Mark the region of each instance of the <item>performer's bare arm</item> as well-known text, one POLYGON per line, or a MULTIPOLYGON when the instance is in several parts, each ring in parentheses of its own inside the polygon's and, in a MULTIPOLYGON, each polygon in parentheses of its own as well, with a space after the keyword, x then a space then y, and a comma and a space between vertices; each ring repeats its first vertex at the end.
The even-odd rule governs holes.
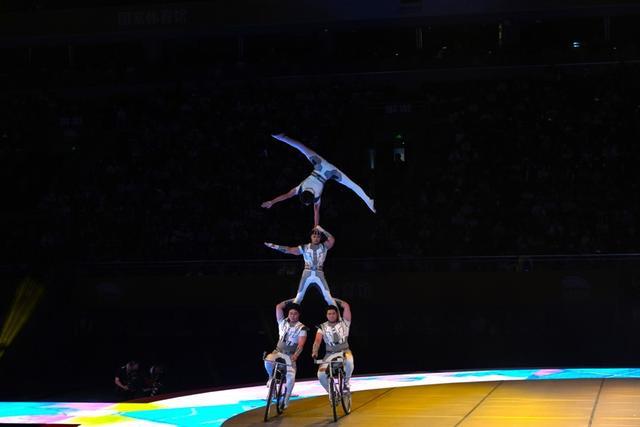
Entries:
POLYGON ((308 160, 315 164, 313 157, 317 157, 319 162, 322 158, 315 152, 306 146, 301 142, 289 137, 282 133, 283 134, 272 135, 272 137, 279 140, 296 149, 306 156, 308 160))
POLYGON ((319 329, 316 334, 312 348, 312 357, 315 359, 319 358, 318 357, 318 352, 323 338, 322 334, 319 329))
POLYGON ((329 232, 319 225, 318 224, 315 228, 325 235, 327 238, 326 242, 324 243, 327 249, 331 249, 334 246, 335 242, 335 237, 329 232))
POLYGON ((314 226, 318 226, 318 225, 320 221, 320 210, 321 200, 318 200, 318 202, 314 203, 314 226))
POLYGON ((129 387, 121 382, 120 378, 116 376, 114 381, 118 388, 125 390, 129 390, 129 387))
POLYGON ((294 300, 291 299, 287 299, 277 304, 275 308, 276 308, 276 317, 278 322, 282 321, 285 318, 284 311, 285 306, 290 302, 294 300))
POLYGON ((264 242, 264 245, 272 249, 285 253, 293 255, 301 255, 300 248, 298 247, 292 247, 274 244, 269 242, 264 242))
POLYGON ((352 314, 351 315, 350 305, 345 301, 335 298, 336 302, 342 306, 343 310, 343 319, 347 321, 351 322, 352 314))
POLYGON ((301 353, 302 353, 307 337, 306 335, 302 336, 302 335, 298 337, 298 342, 296 350, 292 356, 291 357, 292 362, 295 362, 298 358, 301 353))
POLYGON ((270 201, 262 202, 261 207, 269 209, 270 208, 275 204, 284 200, 291 198, 296 195, 298 187, 296 186, 288 192, 278 196, 270 201))

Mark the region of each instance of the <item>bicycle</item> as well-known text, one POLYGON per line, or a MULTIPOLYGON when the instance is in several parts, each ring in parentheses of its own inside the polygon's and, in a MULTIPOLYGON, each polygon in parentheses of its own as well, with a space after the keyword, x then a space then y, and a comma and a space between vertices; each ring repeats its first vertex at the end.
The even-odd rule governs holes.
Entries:
POLYGON ((344 353, 337 353, 338 355, 328 361, 323 359, 316 359, 314 363, 320 365, 325 364, 329 365, 326 371, 326 375, 328 376, 328 386, 334 422, 338 421, 337 410, 338 402, 340 402, 345 415, 348 415, 351 411, 351 405, 352 401, 350 391, 345 389, 345 377, 346 379, 344 353))
POLYGON ((280 357, 276 358, 276 360, 270 360, 266 359, 266 351, 263 357, 263 361, 275 364, 273 369, 269 378, 269 388, 265 407, 264 422, 268 421, 272 405, 275 405, 276 411, 278 415, 282 414, 284 410, 286 390, 286 381, 287 367, 292 365, 289 365, 285 362, 281 362, 280 360, 285 360, 280 357))

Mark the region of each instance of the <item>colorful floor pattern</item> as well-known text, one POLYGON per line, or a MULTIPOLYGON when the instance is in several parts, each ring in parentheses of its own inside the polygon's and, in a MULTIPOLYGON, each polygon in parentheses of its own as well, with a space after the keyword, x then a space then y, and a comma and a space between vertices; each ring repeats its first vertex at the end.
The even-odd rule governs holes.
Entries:
MULTIPOLYGON (((0 424, 68 424, 84 426, 150 427, 171 426, 221 426, 224 421, 238 414, 263 406, 267 388, 263 385, 202 393, 155 401, 150 403, 24 402, 0 402, 0 424)), ((370 376, 361 376, 352 378, 351 391, 356 391, 441 384, 494 381, 591 379, 614 378, 640 378, 640 368, 584 369, 534 369, 471 371, 370 376)), ((326 394, 319 384, 317 380, 297 381, 294 392, 296 400, 326 394)))

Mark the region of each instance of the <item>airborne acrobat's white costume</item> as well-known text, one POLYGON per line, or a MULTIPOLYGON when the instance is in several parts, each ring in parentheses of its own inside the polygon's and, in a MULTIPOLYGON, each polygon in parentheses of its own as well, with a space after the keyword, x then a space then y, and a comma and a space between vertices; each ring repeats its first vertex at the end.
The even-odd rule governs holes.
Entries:
MULTIPOLYGON (((311 191, 314 196, 314 203, 319 204, 323 190, 326 182, 332 179, 347 187, 357 194, 367 205, 371 211, 375 212, 374 200, 369 197, 359 185, 354 182, 345 174, 335 166, 297 140, 288 137, 283 134, 280 134, 271 136, 295 148, 305 155, 312 164, 314 169, 310 175, 295 188, 295 194, 299 194, 305 191, 311 191)), ((274 202, 281 201, 276 199, 274 202)), ((289 197, 295 195, 291 194, 289 197)))

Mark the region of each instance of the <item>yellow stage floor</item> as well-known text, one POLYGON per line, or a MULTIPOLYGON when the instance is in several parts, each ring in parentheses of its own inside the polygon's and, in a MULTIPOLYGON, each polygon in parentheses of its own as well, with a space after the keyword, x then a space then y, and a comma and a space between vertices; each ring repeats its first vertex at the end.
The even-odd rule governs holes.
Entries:
MULTIPOLYGON (((354 392, 352 412, 338 421, 338 425, 367 427, 388 426, 420 426, 447 427, 451 426, 486 427, 524 426, 529 427, 577 427, 581 426, 608 427, 640 426, 640 380, 636 379, 514 381, 435 385, 354 392)), ((328 398, 323 396, 292 401, 285 414, 270 420, 267 424, 263 422, 263 408, 244 413, 225 422, 222 426, 324 426, 334 424, 328 398)))

